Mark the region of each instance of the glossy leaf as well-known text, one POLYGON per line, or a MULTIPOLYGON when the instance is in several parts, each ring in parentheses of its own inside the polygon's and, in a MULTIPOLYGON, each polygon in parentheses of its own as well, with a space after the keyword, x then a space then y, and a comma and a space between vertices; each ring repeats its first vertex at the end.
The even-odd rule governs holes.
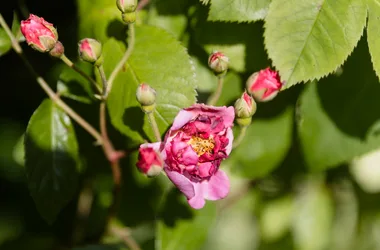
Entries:
MULTIPOLYGON (((216 216, 216 209, 215 204, 206 204, 206 206, 199 210, 189 210, 192 208, 184 207, 182 208, 186 210, 187 218, 177 219, 174 223, 176 224, 172 225, 166 223, 162 220, 159 220, 157 226, 157 236, 155 249, 160 250, 188 250, 199 249, 203 245, 216 216)), ((174 207, 172 204, 171 206, 172 210, 174 207)))
POLYGON ((265 25, 265 42, 269 57, 273 60, 273 64, 280 73, 281 77, 286 83, 287 88, 297 83, 319 78, 323 77, 337 69, 346 59, 353 50, 362 35, 366 22, 367 13, 364 1, 349 0, 273 0, 270 6, 265 25))
MULTIPOLYGON (((77 72, 72 69, 66 66, 62 71, 59 77, 57 84, 57 90, 60 95, 70 99, 84 103, 90 103, 95 100, 94 95, 94 88, 91 83, 77 72)), ((75 65, 88 75, 92 77, 92 70, 93 66, 91 64, 84 62, 77 62, 75 65)))
MULTIPOLYGON (((196 94, 195 89, 196 85, 195 70, 185 49, 169 34, 163 30, 155 27, 147 26, 136 27, 136 44, 132 54, 124 68, 119 74, 114 82, 108 101, 108 107, 111 119, 113 125, 124 134, 136 141, 141 143, 144 139, 153 138, 153 134, 147 118, 141 110, 135 95, 137 86, 143 82, 147 83, 157 90, 157 95, 155 116, 161 132, 164 133, 171 123, 181 108, 192 105, 196 100, 196 94), (160 43, 152 43, 152 41, 160 41, 160 43)), ((104 46, 104 69, 108 76, 124 53, 124 45, 111 38, 104 46)))
POLYGON ((380 74, 380 46, 378 42, 378 37, 380 33, 380 5, 379 1, 375 0, 368 0, 368 18, 367 37, 371 58, 373 64, 373 68, 374 68, 379 78, 380 74))
POLYGON ((229 160, 230 161, 234 162, 232 170, 237 174, 249 178, 257 178, 264 177, 280 164, 286 155, 291 145, 292 141, 293 117, 293 110, 289 107, 287 110, 277 116, 270 119, 254 119, 247 131, 241 144, 233 151, 229 160))
POLYGON ((251 22, 259 20, 264 19, 267 13, 271 0, 242 0, 238 1, 224 0, 212 0, 209 15, 207 20, 214 21, 218 21, 241 22, 251 22))
POLYGON ((25 136, 25 164, 27 175, 27 181, 31 195, 35 202, 37 208, 44 219, 52 223, 59 212, 72 198, 76 191, 80 169, 78 146, 74 129, 70 119, 61 109, 56 106, 49 100, 45 100, 34 113, 29 122, 25 136))
POLYGON ((367 48, 365 42, 360 42, 359 46, 343 68, 343 73, 339 76, 331 76, 319 82, 318 84, 314 83, 307 87, 301 96, 299 101, 298 118, 298 130, 306 162, 309 168, 313 170, 322 170, 350 161, 355 157, 361 155, 379 147, 380 140, 379 131, 379 122, 377 113, 370 111, 380 109, 380 102, 378 96, 380 92, 380 87, 377 77, 372 69, 367 48))
POLYGON ((1 26, 0 28, 0 56, 4 55, 6 53, 12 48, 11 43, 11 41, 8 36, 4 29, 1 26))

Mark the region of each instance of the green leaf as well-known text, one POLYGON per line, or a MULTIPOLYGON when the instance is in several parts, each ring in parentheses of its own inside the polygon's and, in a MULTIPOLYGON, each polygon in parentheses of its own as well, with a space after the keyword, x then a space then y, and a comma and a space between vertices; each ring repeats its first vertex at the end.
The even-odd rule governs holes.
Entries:
POLYGON ((330 238, 333 216, 333 205, 332 200, 320 177, 308 177, 301 185, 295 201, 294 208, 293 224, 292 226, 294 242, 297 249, 304 250, 318 250, 329 249, 328 246, 330 238))
MULTIPOLYGON (((70 99, 84 103, 90 103, 94 101, 94 88, 89 81, 79 74, 79 73, 68 67, 65 67, 62 71, 59 77, 57 84, 57 90, 60 95, 70 99)), ((75 65, 80 69, 87 74, 92 77, 92 70, 93 66, 89 63, 83 62, 78 61, 75 65)))
POLYGON ((333 192, 335 204, 335 216, 332 229, 331 236, 331 244, 330 249, 339 250, 358 249, 353 247, 355 238, 357 232, 359 216, 359 207, 358 200, 356 196, 354 187, 351 181, 347 179, 340 181, 335 181, 333 185, 333 192))
POLYGON ((53 222, 60 210, 68 203, 75 193, 78 181, 80 166, 78 146, 74 129, 70 119, 62 110, 57 107, 49 100, 45 100, 34 113, 30 120, 26 131, 25 140, 25 164, 27 175, 27 181, 31 195, 35 202, 37 208, 43 218, 49 222, 53 222))
POLYGON ((115 1, 101 0, 77 0, 78 10, 78 15, 80 18, 79 32, 81 35, 81 37, 93 37, 99 40, 103 43, 106 42, 109 37, 115 37, 120 38, 121 32, 125 29, 123 24, 121 21, 121 13, 116 6, 115 1))
MULTIPOLYGON (((252 123, 248 129, 243 141, 232 153, 228 161, 234 162, 232 170, 237 174, 249 178, 259 178, 264 177, 280 164, 286 155, 291 145, 292 141, 293 117, 293 108, 289 108, 280 114, 270 119, 253 119, 252 123)), ((238 137, 237 133, 234 137, 238 137)))
POLYGON ((186 28, 187 24, 187 18, 185 14, 187 11, 188 0, 179 1, 177 0, 159 0, 157 1, 152 1, 149 7, 148 15, 145 23, 154 26, 164 29, 173 35, 176 39, 180 39, 184 32, 186 28))
POLYGON ((286 88, 300 82, 323 77, 337 69, 340 66, 353 50, 361 36, 366 23, 366 19, 367 13, 364 1, 350 0, 273 0, 270 6, 265 25, 265 42, 269 57, 273 60, 273 64, 280 73, 281 77, 286 83, 286 88))
POLYGON ((377 77, 372 69, 366 44, 360 42, 359 46, 348 60, 340 76, 331 76, 322 80, 318 84, 313 83, 305 89, 300 98, 299 102, 298 117, 298 131, 303 151, 307 165, 310 169, 319 171, 331 167, 350 161, 354 158, 375 149, 379 147, 380 141, 379 129, 380 127, 378 113, 369 111, 380 109, 380 101, 378 97, 380 92, 380 87, 377 77))
POLYGON ((218 21, 241 22, 251 22, 259 20, 264 19, 267 13, 271 0, 242 0, 238 1, 224 0, 212 0, 209 15, 207 20, 214 21, 218 21))
MULTIPOLYGON (((153 133, 146 116, 142 112, 135 96, 137 86, 144 81, 157 90, 157 105, 154 113, 161 133, 164 133, 180 110, 185 107, 189 106, 196 102, 196 94, 195 89, 196 85, 195 70, 184 47, 169 34, 159 28, 148 26, 136 27, 136 44, 131 56, 122 72, 119 73, 115 80, 110 94, 108 100, 108 107, 112 124, 123 133, 139 143, 148 138, 153 139, 153 133)), ((107 75, 109 75, 123 55, 125 49, 123 44, 111 38, 104 46, 104 68, 107 75)))
POLYGON ((290 227, 292 221, 292 217, 294 206, 294 198, 290 196, 286 196, 266 203, 262 210, 260 218, 261 236, 264 241, 271 242, 276 241, 280 239, 287 233, 290 227))
POLYGON ((1 26, 0 29, 0 56, 4 55, 5 54, 12 48, 11 41, 8 36, 4 29, 1 26))
POLYGON ((377 0, 368 0, 368 20, 367 35, 367 39, 371 56, 373 67, 377 74, 379 78, 380 76, 380 46, 378 42, 378 37, 380 33, 380 2, 377 0))
POLYGON ((129 248, 123 247, 122 247, 115 245, 87 245, 89 246, 79 247, 74 248, 71 250, 126 250, 129 248))
POLYGON ((173 225, 172 222, 167 222, 162 219, 158 221, 157 228, 157 236, 155 249, 160 250, 189 250, 200 249, 207 237, 210 229, 216 217, 216 209, 215 204, 207 203, 205 207, 199 210, 191 210, 186 203, 186 205, 182 204, 175 205, 171 204, 168 208, 172 209, 177 208, 182 210, 178 211, 172 213, 172 217, 181 212, 183 217, 174 221, 173 225))
POLYGON ((214 51, 221 51, 229 57, 229 67, 234 70, 239 72, 250 71, 254 72, 266 67, 269 65, 268 57, 264 49, 263 34, 264 31, 262 22, 250 23, 241 23, 211 22, 206 20, 207 18, 207 10, 200 9, 191 22, 194 33, 195 41, 204 48, 208 55, 209 54, 214 51))

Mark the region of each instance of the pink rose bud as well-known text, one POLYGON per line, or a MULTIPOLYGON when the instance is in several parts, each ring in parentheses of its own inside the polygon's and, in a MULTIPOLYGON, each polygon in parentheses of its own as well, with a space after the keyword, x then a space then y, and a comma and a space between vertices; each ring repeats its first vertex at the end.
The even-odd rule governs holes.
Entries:
POLYGON ((56 42, 58 43, 56 43, 54 48, 49 52, 50 55, 54 57, 59 58, 64 54, 64 48, 63 44, 59 41, 56 42))
POLYGON ((143 83, 139 85, 136 91, 136 98, 139 103, 144 107, 145 106, 151 106, 155 104, 156 98, 156 93, 155 89, 154 89, 147 84, 145 83, 143 83))
POLYGON ((252 97, 245 92, 244 92, 241 97, 236 101, 234 106, 235 110, 235 113, 238 118, 249 118, 253 116, 256 111, 257 106, 256 103, 252 97))
POLYGON ((119 10, 123 13, 127 13, 134 12, 136 10, 137 6, 137 0, 117 0, 116 3, 119 10))
POLYGON ((264 102, 272 100, 278 93, 282 86, 278 72, 274 71, 269 68, 260 71, 252 74, 248 79, 246 83, 247 92, 252 95, 256 101, 260 102, 264 102))
POLYGON ((161 158, 160 154, 150 147, 145 144, 144 144, 140 146, 139 152, 138 161, 136 165, 141 172, 145 174, 149 177, 154 177, 160 174, 163 169, 163 161, 161 158))
POLYGON ((90 38, 86 38, 81 40, 78 44, 78 51, 80 56, 84 61, 92 63, 99 63, 97 62, 101 61, 102 47, 101 43, 94 39, 90 38))
POLYGON ((122 14, 122 18, 123 22, 125 22, 127 24, 134 23, 136 20, 136 12, 127 12, 122 14))
POLYGON ((21 21, 21 30, 25 38, 27 43, 33 48, 41 52, 47 52, 53 49, 58 40, 58 35, 56 30, 52 24, 37 16, 32 14, 31 13, 27 20, 21 21))
POLYGON ((209 67, 213 70, 216 75, 220 75, 226 73, 226 72, 228 68, 229 60, 230 59, 221 52, 215 51, 209 56, 208 63, 209 67))

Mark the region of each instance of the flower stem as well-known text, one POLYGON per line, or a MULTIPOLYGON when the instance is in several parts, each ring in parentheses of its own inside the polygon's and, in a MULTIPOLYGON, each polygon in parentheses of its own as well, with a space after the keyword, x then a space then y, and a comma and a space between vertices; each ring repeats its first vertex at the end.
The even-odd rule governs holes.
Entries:
POLYGON ((108 83, 107 82, 106 75, 105 74, 103 65, 99 65, 101 66, 97 66, 99 72, 102 80, 102 95, 104 96, 106 95, 107 87, 108 83))
POLYGON ((147 114, 149 122, 152 128, 157 142, 160 142, 161 140, 161 136, 156 120, 153 112, 148 112, 147 114))
POLYGON ((60 98, 50 87, 47 83, 42 77, 38 75, 28 60, 24 57, 22 49, 17 40, 16 40, 9 27, 6 23, 2 15, 0 13, 0 24, 4 29, 11 40, 12 46, 16 53, 20 56, 30 72, 31 72, 40 86, 46 93, 53 102, 58 106, 63 109, 66 114, 67 114, 74 120, 84 129, 95 138, 98 144, 102 144, 103 142, 102 136, 85 120, 73 110, 64 102, 60 98))
POLYGON ((124 55, 112 72, 108 80, 108 84, 106 92, 104 96, 106 99, 108 95, 112 88, 113 81, 114 81, 117 75, 123 67, 132 53, 135 43, 135 28, 133 23, 128 25, 129 27, 130 32, 129 45, 124 55))
POLYGON ((224 80, 224 76, 220 76, 216 77, 218 78, 217 88, 213 94, 212 94, 208 100, 207 104, 212 106, 216 105, 216 104, 219 99, 222 92, 224 80))
POLYGON ((93 79, 84 72, 79 68, 68 58, 67 58, 65 54, 63 54, 60 58, 65 64, 74 70, 89 81, 90 82, 91 82, 99 94, 102 93, 100 88, 94 79, 93 79))
POLYGON ((245 137, 248 126, 241 126, 240 132, 237 138, 234 142, 233 145, 233 149, 234 149, 240 145, 244 138, 245 137))

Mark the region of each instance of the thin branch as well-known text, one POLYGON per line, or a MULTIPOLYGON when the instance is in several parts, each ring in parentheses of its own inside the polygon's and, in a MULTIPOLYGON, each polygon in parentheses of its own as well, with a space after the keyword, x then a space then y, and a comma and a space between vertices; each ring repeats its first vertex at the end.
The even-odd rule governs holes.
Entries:
POLYGON ((87 80, 92 83, 92 84, 100 95, 102 92, 101 88, 100 88, 95 80, 89 76, 79 68, 68 58, 63 54, 60 58, 66 65, 74 70, 87 80))
POLYGON ((148 114, 147 112, 148 119, 153 131, 157 142, 160 142, 161 140, 161 135, 155 118, 154 113, 155 112, 149 112, 148 114))
POLYGON ((101 66, 98 66, 98 70, 102 80, 102 94, 103 96, 106 95, 107 89, 107 85, 108 85, 103 65, 99 65, 101 66))
POLYGON ((42 77, 38 75, 32 66, 27 59, 23 56, 23 52, 21 47, 18 42, 13 35, 11 31, 5 21, 2 15, 0 13, 0 24, 4 29, 10 38, 12 43, 12 47, 16 52, 23 60, 26 66, 36 79, 36 80, 41 87, 55 104, 64 110, 64 112, 68 115, 74 120, 84 129, 93 136, 96 140, 98 144, 103 144, 102 136, 85 120, 73 110, 64 102, 60 98, 50 87, 47 83, 42 77))
POLYGON ((241 125, 240 130, 238 137, 236 139, 233 144, 233 149, 234 149, 240 145, 244 138, 245 137, 248 126, 242 126, 241 125))
POLYGON ((216 104, 220 97, 222 92, 224 80, 224 76, 218 76, 217 79, 218 79, 217 88, 213 94, 212 94, 208 100, 207 104, 212 106, 216 105, 216 104))
POLYGON ((121 70, 125 64, 132 53, 135 43, 135 28, 133 23, 131 24, 129 24, 130 33, 129 44, 127 49, 123 57, 114 69, 111 74, 108 80, 108 84, 107 89, 105 96, 106 99, 108 95, 112 88, 112 85, 117 75, 121 70))

